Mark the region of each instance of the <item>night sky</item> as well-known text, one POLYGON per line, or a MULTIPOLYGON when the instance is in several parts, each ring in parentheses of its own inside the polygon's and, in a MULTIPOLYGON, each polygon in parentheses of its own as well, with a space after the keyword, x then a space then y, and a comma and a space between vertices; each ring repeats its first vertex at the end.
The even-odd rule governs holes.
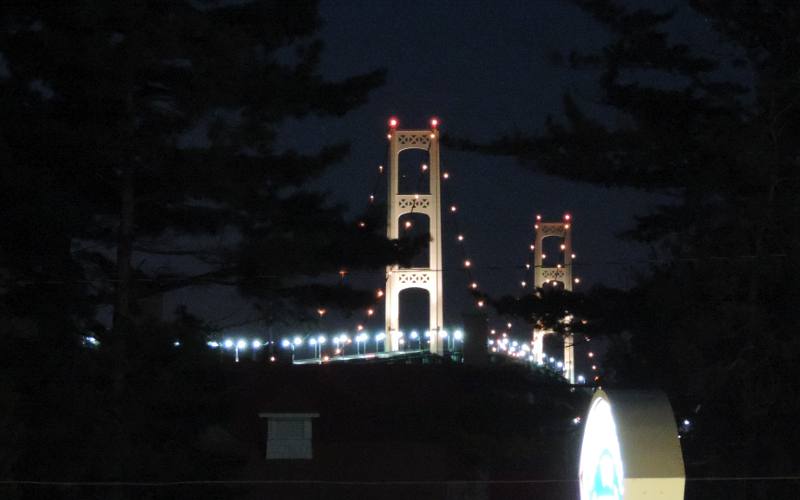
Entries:
MULTIPOLYGON (((350 141, 353 152, 345 162, 332 168, 316 185, 331 192, 333 201, 349 206, 353 215, 363 210, 376 180, 377 165, 387 162, 386 123, 390 116, 398 116, 402 128, 424 128, 432 115, 440 118, 442 133, 484 141, 508 132, 540 130, 548 114, 560 115, 563 92, 572 92, 581 106, 602 117, 594 73, 573 70, 554 62, 553 52, 567 53, 572 49, 589 51, 602 46, 606 35, 585 13, 567 3, 547 0, 531 1, 459 2, 456 10, 452 2, 411 1, 399 2, 353 0, 346 2, 323 1, 320 10, 325 23, 320 35, 326 45, 321 66, 325 78, 338 79, 379 68, 388 69, 388 83, 371 94, 369 102, 340 119, 306 119, 285 125, 280 139, 285 146, 309 151, 334 141, 350 141)), ((519 281, 526 279, 524 268, 533 236, 534 214, 556 220, 568 211, 574 216, 573 239, 577 259, 575 276, 581 276, 580 290, 599 283, 620 287, 631 286, 631 268, 644 265, 648 249, 617 239, 617 234, 631 226, 634 216, 659 200, 652 195, 631 190, 603 189, 530 172, 511 159, 462 153, 444 148, 441 161, 453 178, 443 185, 443 197, 459 205, 461 226, 481 289, 494 296, 524 293, 519 281)), ((454 242, 452 222, 444 212, 445 311, 447 324, 459 323, 461 312, 470 308, 466 277, 460 269, 461 256, 454 242)), ((221 311, 214 319, 227 318, 220 324, 235 323, 251 314, 249 307, 233 306, 231 313, 221 311)), ((383 287, 383 271, 352 277, 354 284, 383 287)), ((192 301, 219 305, 218 291, 208 291, 192 301)), ((380 329, 383 315, 380 309, 372 323, 380 329)), ((385 199, 385 183, 376 194, 385 199)))

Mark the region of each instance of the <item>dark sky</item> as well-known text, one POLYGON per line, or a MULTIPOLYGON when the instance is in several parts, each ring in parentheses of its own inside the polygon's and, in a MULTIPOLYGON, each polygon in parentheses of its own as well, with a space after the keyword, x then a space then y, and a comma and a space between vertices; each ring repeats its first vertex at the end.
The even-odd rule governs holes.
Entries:
MULTIPOLYGON (((413 1, 322 1, 321 12, 325 21, 323 71, 328 78, 339 78, 381 67, 388 69, 388 84, 373 93, 369 103, 339 120, 308 120, 285 129, 285 142, 300 147, 318 140, 349 140, 353 151, 347 162, 334 168, 321 183, 340 201, 360 211, 372 189, 377 165, 387 161, 386 120, 393 115, 400 118, 402 128, 424 127, 431 116, 440 117, 444 133, 484 140, 512 130, 539 130, 548 113, 559 115, 563 92, 572 91, 582 105, 596 109, 595 75, 563 68, 549 62, 554 50, 564 53, 573 48, 588 50, 601 46, 605 33, 582 11, 558 0, 530 1, 459 2, 413 1)), ((536 212, 555 219, 568 210, 574 217, 574 240, 583 287, 600 282, 618 287, 630 284, 627 261, 643 259, 645 251, 614 236, 631 225, 635 213, 644 211, 653 197, 629 190, 607 190, 535 174, 517 165, 512 159, 467 154, 445 149, 442 153, 442 164, 453 176, 443 187, 444 196, 460 205, 460 223, 476 266, 475 277, 492 294, 519 293, 524 270, 514 268, 525 264, 536 212), (503 269, 487 271, 484 266, 495 266, 503 269)), ((446 298, 448 321, 464 307, 466 280, 458 270, 459 257, 452 238, 445 238, 446 298)), ((376 286, 381 286, 382 276, 376 276, 376 286)))
MULTIPOLYGON (((590 51, 602 46, 606 36, 600 27, 583 12, 564 1, 548 0, 475 2, 322 0, 321 13, 325 23, 321 33, 325 46, 321 68, 326 78, 339 79, 380 68, 388 70, 388 83, 371 94, 369 102, 341 119, 305 119, 282 128, 281 143, 306 151, 337 140, 351 142, 351 156, 317 183, 331 193, 334 200, 358 212, 364 208, 375 181, 377 165, 387 162, 386 121, 396 115, 404 128, 424 127, 431 116, 438 116, 444 133, 481 140, 517 130, 538 131, 548 114, 560 115, 563 92, 572 92, 579 104, 601 117, 605 111, 599 105, 594 73, 574 70, 552 63, 553 52, 567 53, 571 49, 590 51)), ((445 198, 459 205, 459 219, 481 288, 494 296, 525 293, 519 282, 527 278, 523 269, 533 237, 534 214, 541 213, 545 219, 558 219, 566 212, 572 213, 576 271, 584 289, 598 283, 623 287, 631 285, 631 269, 647 256, 646 248, 619 240, 615 235, 631 226, 634 216, 659 200, 651 195, 631 190, 605 189, 532 173, 509 158, 489 157, 443 149, 442 165, 453 177, 442 187, 445 198)), ((449 214, 444 213, 445 308, 447 324, 460 323, 460 313, 471 305, 449 214)), ((355 277, 359 285, 383 287, 383 272, 355 277)), ((231 313, 230 323, 250 314, 246 305, 231 313)), ((370 327, 382 328, 383 311, 379 309, 370 327)), ((209 303, 220 304, 218 292, 208 291, 209 303)))

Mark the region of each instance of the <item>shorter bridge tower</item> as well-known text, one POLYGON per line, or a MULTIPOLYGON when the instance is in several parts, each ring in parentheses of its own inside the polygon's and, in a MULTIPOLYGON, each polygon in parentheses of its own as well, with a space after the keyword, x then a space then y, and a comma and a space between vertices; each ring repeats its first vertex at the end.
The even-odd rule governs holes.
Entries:
MULTIPOLYGON (((534 285, 536 289, 551 286, 561 285, 565 291, 572 291, 573 287, 572 265, 573 255, 571 230, 572 232, 572 222, 570 214, 565 214, 561 222, 542 222, 541 216, 536 215, 534 253, 534 285), (561 239, 560 249, 563 254, 563 263, 548 267, 544 263, 543 244, 544 240, 553 237, 561 239)), ((570 333, 564 337, 564 373, 569 382, 575 384, 574 336, 570 333)), ((536 363, 543 362, 543 344, 544 336, 554 332, 539 328, 535 328, 533 332, 532 353, 536 363)))

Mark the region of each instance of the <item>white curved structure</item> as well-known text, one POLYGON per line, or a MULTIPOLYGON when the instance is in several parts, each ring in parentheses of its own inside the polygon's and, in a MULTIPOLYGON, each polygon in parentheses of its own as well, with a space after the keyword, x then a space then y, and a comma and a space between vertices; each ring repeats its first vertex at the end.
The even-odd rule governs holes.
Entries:
POLYGON ((667 397, 659 391, 616 390, 607 392, 599 389, 595 392, 586 419, 581 449, 579 470, 580 500, 680 500, 684 498, 685 480, 685 471, 675 418, 667 397))

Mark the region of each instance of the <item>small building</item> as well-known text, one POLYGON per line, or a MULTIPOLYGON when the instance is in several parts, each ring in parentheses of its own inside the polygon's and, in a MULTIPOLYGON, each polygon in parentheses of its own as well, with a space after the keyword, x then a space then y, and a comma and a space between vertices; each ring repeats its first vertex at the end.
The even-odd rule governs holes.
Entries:
POLYGON ((268 422, 267 431, 266 460, 291 459, 304 459, 308 460, 313 458, 312 435, 312 420, 319 417, 319 413, 259 413, 260 418, 266 418, 268 422))

